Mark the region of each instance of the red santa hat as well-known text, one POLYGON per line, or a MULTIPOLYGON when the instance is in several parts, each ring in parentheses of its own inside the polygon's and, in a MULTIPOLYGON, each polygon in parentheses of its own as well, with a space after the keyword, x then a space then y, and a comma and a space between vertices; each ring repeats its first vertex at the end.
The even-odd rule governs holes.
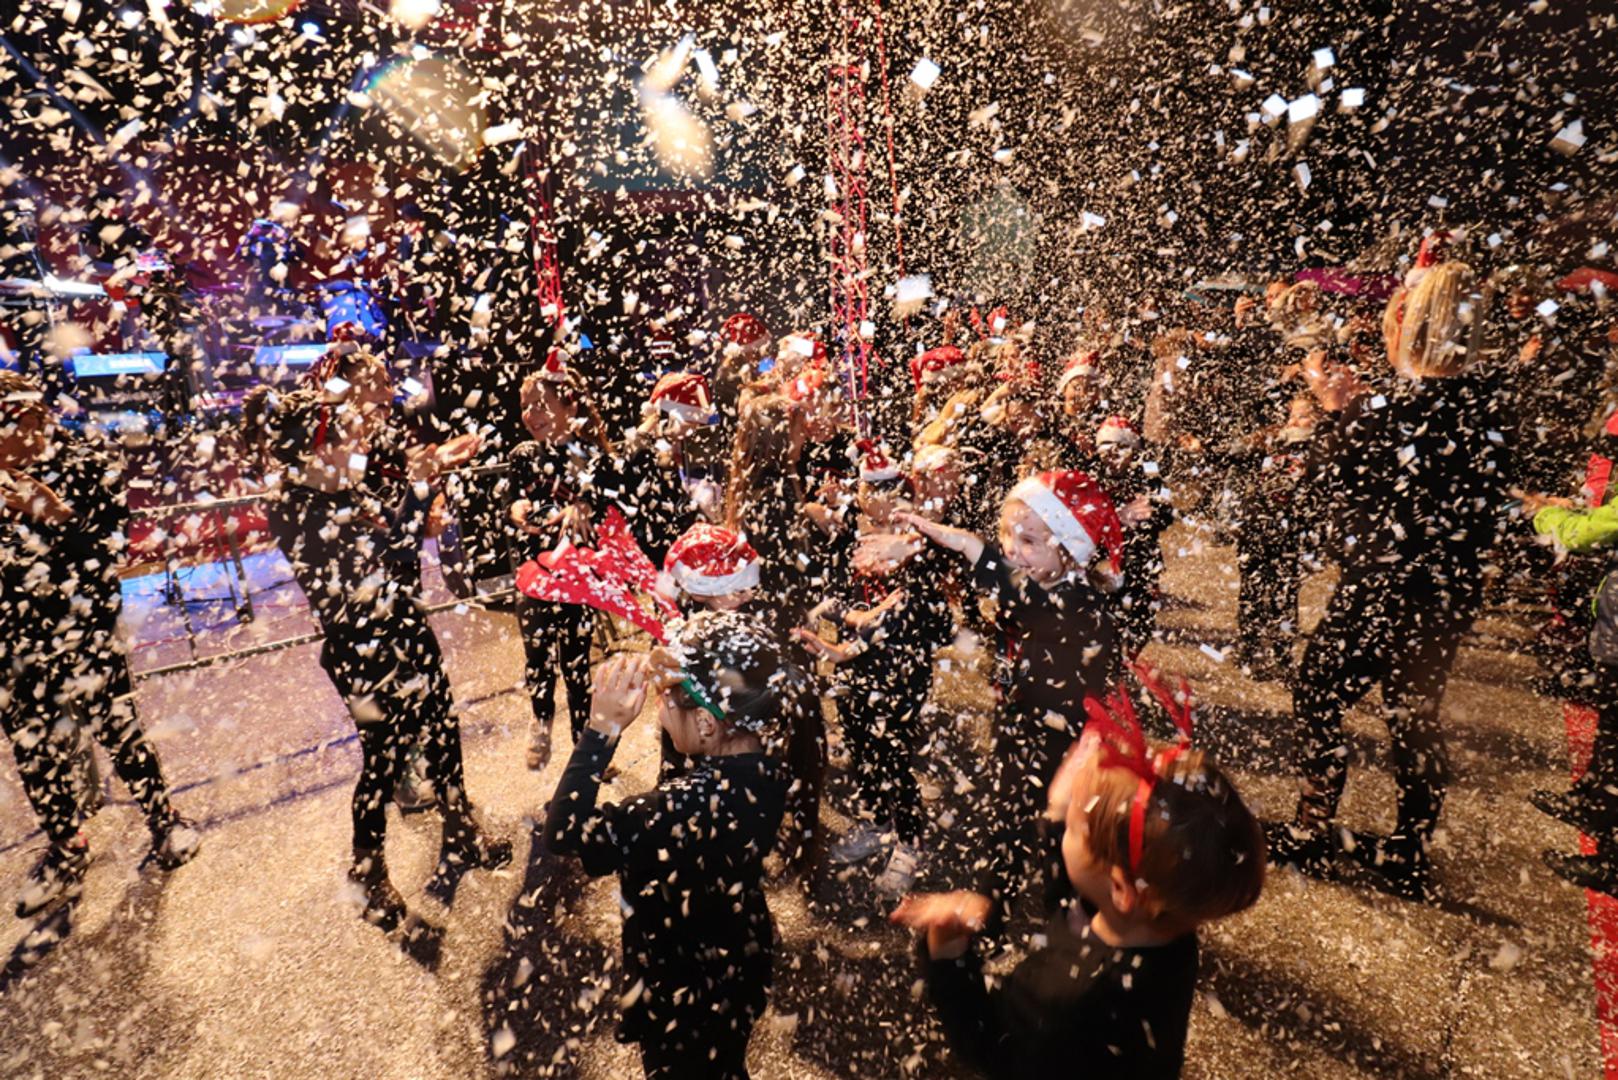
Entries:
POLYGON ((554 346, 549 352, 539 374, 539 378, 548 382, 569 382, 570 373, 566 364, 563 349, 554 346))
POLYGON ((1098 446, 1120 445, 1133 448, 1140 445, 1140 437, 1128 420, 1122 416, 1114 415, 1108 417, 1097 430, 1095 441, 1098 446))
POLYGON ((1076 378, 1088 377, 1094 374, 1098 368, 1099 354, 1097 350, 1087 350, 1069 359, 1057 381, 1056 392, 1061 395, 1066 386, 1076 378))
POLYGON ((757 587, 760 580, 759 555, 737 532, 716 525, 699 523, 689 528, 670 548, 664 560, 664 573, 673 583, 690 595, 701 597, 725 596, 757 587))
POLYGON ((1088 566, 1098 547, 1106 551, 1112 569, 1115 573, 1121 571, 1123 540, 1122 526, 1111 500, 1096 483, 1083 473, 1071 470, 1053 470, 1039 473, 1022 481, 1007 496, 1022 502, 1034 512, 1081 567, 1088 566))
POLYGON ((658 379, 649 400, 661 412, 690 423, 708 423, 715 414, 708 382, 704 376, 694 371, 669 372, 658 379))
POLYGON ((737 313, 730 316, 724 324, 721 333, 723 340, 727 343, 745 347, 767 337, 768 331, 764 324, 754 315, 747 313, 737 313))
POLYGON ((859 478, 862 483, 881 483, 900 479, 901 473, 897 465, 890 459, 881 445, 873 440, 862 440, 857 444, 861 453, 859 478))
POLYGON ((962 350, 952 345, 943 345, 924 352, 911 359, 910 370, 915 389, 919 391, 925 382, 929 381, 941 373, 965 361, 965 354, 962 350))

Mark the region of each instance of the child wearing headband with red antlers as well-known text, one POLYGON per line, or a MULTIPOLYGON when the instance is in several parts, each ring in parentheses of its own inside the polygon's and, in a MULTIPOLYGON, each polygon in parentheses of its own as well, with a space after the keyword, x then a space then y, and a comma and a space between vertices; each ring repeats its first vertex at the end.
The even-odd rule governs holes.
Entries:
MULTIPOLYGON (((927 987, 955 1054, 986 1076, 1022 1078, 1077 1074, 1093 1077, 1176 1077, 1180 1072, 1198 965, 1197 926, 1247 909, 1261 894, 1266 860, 1262 830, 1224 773, 1185 737, 1174 747, 1153 747, 1143 737, 1127 695, 1119 689, 1106 702, 1086 701, 1092 723, 1051 784, 1047 817, 1063 832, 1061 850, 1066 877, 1082 901, 1055 915, 1046 928, 1045 943, 990 988, 970 940, 988 921, 992 901, 976 892, 910 895, 892 915, 893 921, 923 932, 920 947, 927 987)), ((1189 705, 1159 694, 1185 732, 1189 732, 1189 705)))

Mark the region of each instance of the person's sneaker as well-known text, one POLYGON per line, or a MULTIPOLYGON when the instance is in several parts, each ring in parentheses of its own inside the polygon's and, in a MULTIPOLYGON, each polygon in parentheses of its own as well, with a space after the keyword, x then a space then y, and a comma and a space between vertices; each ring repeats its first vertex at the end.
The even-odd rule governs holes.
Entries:
POLYGON ((1384 837, 1354 831, 1351 842, 1344 842, 1345 852, 1357 863, 1377 875, 1392 894, 1410 900, 1431 901, 1437 898, 1431 863, 1424 844, 1420 839, 1397 835, 1384 837))
POLYGON ((410 814, 425 811, 436 805, 438 800, 433 785, 424 773, 424 758, 420 755, 413 755, 400 774, 393 793, 393 801, 402 814, 410 814))
POLYGON ((1611 829, 1618 823, 1618 801, 1608 795, 1596 795, 1585 789, 1577 787, 1565 792, 1555 792, 1541 789, 1533 791, 1529 797, 1530 804, 1547 815, 1592 835, 1611 829))
POLYGON ((361 916, 366 921, 389 933, 396 929, 408 913, 403 899, 389 880, 384 856, 381 851, 372 852, 356 851, 348 875, 349 881, 359 888, 362 901, 361 916))
POLYGON ((1577 886, 1618 897, 1618 867, 1610 857, 1602 855, 1572 855, 1560 851, 1546 850, 1542 856, 1546 865, 1561 878, 1577 886))
POLYGON ((84 876, 89 863, 88 843, 81 832, 65 843, 50 845, 30 875, 18 899, 16 913, 18 918, 27 918, 60 901, 75 899, 81 893, 84 876))
POLYGON ((1302 828, 1292 823, 1280 822, 1267 822, 1263 827, 1268 848, 1268 862, 1274 866, 1291 866, 1308 875, 1318 877, 1327 875, 1330 871, 1335 848, 1329 831, 1315 831, 1302 828))
POLYGON ((434 873, 424 888, 429 894, 447 905, 452 902, 461 878, 472 869, 498 869, 512 862, 514 848, 509 840, 490 838, 468 810, 460 814, 446 814, 442 836, 439 860, 434 873))
POLYGON ((860 862, 872 857, 885 847, 887 830, 871 822, 861 822, 843 836, 830 850, 828 858, 833 865, 848 865, 860 862))
POLYGON ((165 871, 175 870, 192 860, 200 849, 201 839, 200 833, 193 823, 177 814, 152 829, 153 843, 147 858, 165 871))
POLYGON ((548 765, 552 754, 551 725, 536 721, 531 741, 527 753, 527 767, 534 771, 541 771, 548 765))
POLYGON ((922 861, 923 853, 919 847, 901 841, 895 845, 885 868, 875 881, 877 891, 888 896, 901 896, 911 892, 922 861))

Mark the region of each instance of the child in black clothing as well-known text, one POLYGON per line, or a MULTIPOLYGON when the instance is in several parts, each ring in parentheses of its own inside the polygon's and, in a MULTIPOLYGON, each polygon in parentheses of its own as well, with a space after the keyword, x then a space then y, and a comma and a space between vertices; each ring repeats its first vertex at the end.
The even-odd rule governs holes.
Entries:
POLYGON ((618 1038, 638 1044, 648 1078, 745 1078, 749 1035, 767 1000, 775 935, 762 885, 763 861, 773 848, 809 745, 799 737, 795 717, 802 707, 804 681, 759 622, 734 612, 703 612, 689 619, 666 650, 611 658, 597 672, 591 716, 550 804, 544 833, 557 854, 578 854, 587 874, 618 874, 625 915, 622 930, 624 1010, 618 1038), (659 697, 659 721, 681 752, 695 757, 694 768, 623 804, 597 805, 598 788, 623 730, 640 715, 649 688, 659 697))
MULTIPOLYGON (((363 892, 365 918, 389 933, 408 919, 407 947, 435 949, 437 931, 412 917, 389 880, 383 851, 387 803, 410 750, 420 739, 444 817, 439 863, 428 889, 447 901, 465 869, 502 866, 511 858, 510 842, 489 840, 476 821, 466 791, 452 695, 437 642, 408 582, 399 581, 386 554, 399 522, 421 512, 425 486, 403 485, 403 504, 391 505, 364 483, 372 440, 385 422, 384 410, 346 399, 349 387, 334 380, 321 390, 306 388, 279 395, 265 387, 249 396, 243 418, 250 442, 286 469, 285 477, 265 477, 276 496, 264 504, 270 530, 287 559, 325 636, 319 660, 346 703, 355 722, 364 759, 353 797, 353 860, 348 876, 363 892)), ((447 445, 436 458, 441 468, 457 464, 455 448, 447 445)), ((417 955, 431 963, 434 952, 417 955)))
MULTIPOLYGON (((588 400, 581 375, 554 359, 525 379, 521 389, 522 422, 532 438, 514 447, 500 493, 507 506, 513 567, 566 542, 587 546, 591 539, 594 513, 606 490, 618 487, 605 430, 588 400)), ((589 609, 519 595, 517 613, 525 654, 525 677, 535 721, 526 763, 530 769, 542 770, 551 758, 551 729, 555 716, 554 692, 558 673, 564 682, 572 736, 576 741, 589 710, 590 647, 594 624, 593 612, 589 609)))
POLYGON ((914 534, 897 530, 893 514, 903 505, 906 477, 878 450, 868 448, 860 471, 858 536, 840 620, 849 638, 834 647, 803 627, 793 633, 810 651, 841 664, 838 709, 854 772, 861 812, 867 817, 831 851, 831 861, 848 865, 872 857, 893 837, 892 851, 875 883, 879 891, 898 896, 912 886, 923 856, 920 844, 924 821, 920 787, 912 764, 932 683, 934 653, 952 638, 953 623, 942 584, 948 573, 939 553, 914 534))
POLYGON ((1141 437, 1124 417, 1112 416, 1100 425, 1093 439, 1096 477, 1117 508, 1123 531, 1124 584, 1113 595, 1124 656, 1135 657, 1153 639, 1160 603, 1159 581, 1164 567, 1160 536, 1173 520, 1175 512, 1156 461, 1140 460, 1141 437))
POLYGON ((77 896, 90 857, 80 826, 88 812, 74 781, 81 725, 109 752, 115 769, 145 813, 152 836, 151 859, 166 869, 175 869, 196 854, 198 833, 171 808, 158 760, 132 710, 128 664, 116 629, 122 601, 117 568, 129 518, 118 466, 89 444, 55 426, 36 379, 9 371, 0 374, 0 653, 0 723, 11 740, 19 777, 51 844, 18 901, 18 916, 24 918, 59 900, 77 896))
POLYGON ((1038 811, 1035 793, 1049 784, 1058 764, 1084 724, 1084 698, 1103 695, 1119 671, 1119 640, 1106 590, 1117 585, 1123 542, 1121 526, 1109 499, 1091 479, 1077 472, 1044 472, 1020 482, 1004 501, 999 522, 1000 548, 973 534, 906 513, 898 516, 935 543, 964 555, 972 567, 973 583, 998 603, 997 681, 999 690, 992 779, 985 816, 993 830, 983 886, 998 895, 1024 873, 1034 857, 1038 811), (1108 565, 1091 567, 1096 554, 1104 549, 1108 565))
POLYGON ((1223 772, 1203 753, 1179 747, 1154 753, 1142 743, 1133 764, 1087 732, 1050 787, 1046 820, 1062 832, 1061 851, 1066 880, 1082 900, 1050 918, 1043 943, 1003 979, 987 983, 970 938, 988 919, 992 901, 974 892, 908 896, 891 918, 924 933, 919 946, 927 988, 956 1056, 987 1077, 1173 1078, 1180 1074, 1198 967, 1197 926, 1251 907, 1261 893, 1266 859, 1262 831, 1223 772))

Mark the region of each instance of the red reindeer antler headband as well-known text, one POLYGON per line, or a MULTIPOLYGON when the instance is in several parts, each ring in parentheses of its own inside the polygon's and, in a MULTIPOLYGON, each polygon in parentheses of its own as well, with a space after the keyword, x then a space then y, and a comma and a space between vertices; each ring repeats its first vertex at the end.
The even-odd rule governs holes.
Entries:
POLYGON ((1129 827, 1129 866, 1132 874, 1138 873, 1144 845, 1145 817, 1152 790, 1176 758, 1190 748, 1192 727, 1192 702, 1189 683, 1182 677, 1177 697, 1166 690, 1152 668, 1142 663, 1131 663, 1130 669, 1167 712, 1181 733, 1178 743, 1154 758, 1138 720, 1133 703, 1122 684, 1103 701, 1092 696, 1085 699, 1085 707, 1091 726, 1101 739, 1103 766, 1124 768, 1136 775, 1140 780, 1131 803, 1129 827))

